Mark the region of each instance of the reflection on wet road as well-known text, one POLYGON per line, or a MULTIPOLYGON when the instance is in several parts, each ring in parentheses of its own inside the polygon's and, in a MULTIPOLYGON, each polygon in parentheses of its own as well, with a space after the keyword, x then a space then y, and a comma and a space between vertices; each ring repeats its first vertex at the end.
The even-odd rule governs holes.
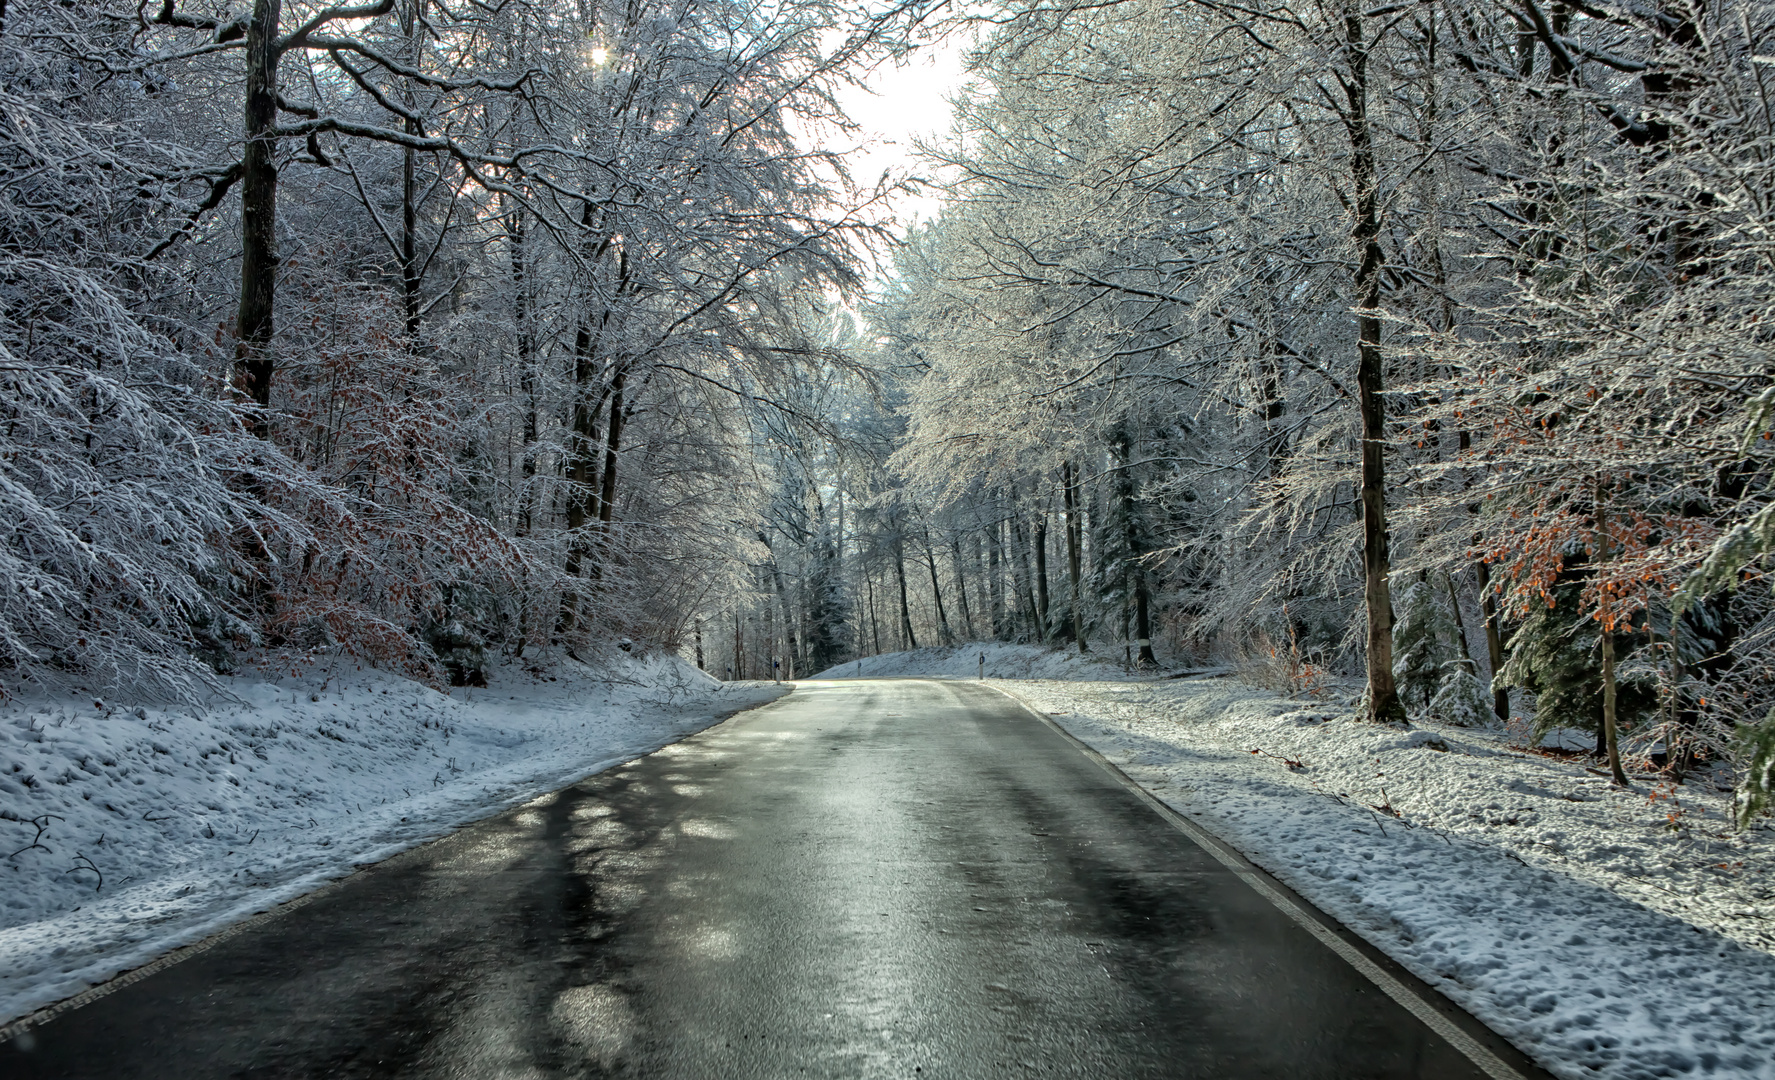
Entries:
POLYGON ((0 1076, 25 1077, 668 1077, 703 1080, 749 1077, 1478 1077, 1482 1072, 1040 721, 988 688, 967 683, 864 681, 805 684, 786 699, 358 876, 330 894, 34 1031, 0 1048, 0 1076))

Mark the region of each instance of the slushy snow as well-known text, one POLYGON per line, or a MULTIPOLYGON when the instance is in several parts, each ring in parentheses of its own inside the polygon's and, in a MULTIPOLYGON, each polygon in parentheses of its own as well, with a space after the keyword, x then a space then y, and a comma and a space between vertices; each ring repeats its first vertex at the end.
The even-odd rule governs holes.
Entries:
POLYGON ((617 655, 594 670, 565 657, 543 669, 498 666, 488 687, 441 692, 393 674, 337 663, 273 660, 256 676, 231 679, 228 696, 203 709, 122 707, 90 698, 13 699, 0 706, 0 1023, 36 1010, 375 862, 702 729, 726 714, 770 700, 790 689, 766 684, 719 683, 678 659, 617 655))

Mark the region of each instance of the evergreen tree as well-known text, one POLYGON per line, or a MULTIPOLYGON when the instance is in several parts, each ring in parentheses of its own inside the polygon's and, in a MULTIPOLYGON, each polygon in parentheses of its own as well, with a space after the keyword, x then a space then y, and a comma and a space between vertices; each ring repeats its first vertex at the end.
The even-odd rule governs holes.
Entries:
POLYGON ((1412 584, 1397 597, 1398 616, 1393 629, 1393 671, 1401 701, 1413 712, 1421 713, 1429 710, 1441 687, 1451 664, 1457 664, 1461 657, 1455 623, 1444 596, 1427 581, 1419 581, 1412 584))
POLYGON ((1492 703, 1489 692, 1482 684, 1466 660, 1454 660, 1445 665, 1445 672, 1436 693, 1425 710, 1426 716, 1443 722, 1465 727, 1484 725, 1492 720, 1492 703))
MULTIPOLYGON (((1581 607, 1582 579, 1569 571, 1553 591, 1553 605, 1532 612, 1510 639, 1510 658, 1496 678, 1499 685, 1519 685, 1536 696, 1533 736, 1536 741, 1560 726, 1596 733, 1598 754, 1602 754, 1603 718, 1601 633, 1596 619, 1587 617, 1581 607)), ((1621 677, 1617 686, 1617 721, 1622 729, 1629 729, 1655 712, 1659 701, 1655 684, 1648 678, 1621 677)), ((1625 656, 1632 650, 1631 634, 1617 631, 1613 636, 1616 653, 1625 656)))

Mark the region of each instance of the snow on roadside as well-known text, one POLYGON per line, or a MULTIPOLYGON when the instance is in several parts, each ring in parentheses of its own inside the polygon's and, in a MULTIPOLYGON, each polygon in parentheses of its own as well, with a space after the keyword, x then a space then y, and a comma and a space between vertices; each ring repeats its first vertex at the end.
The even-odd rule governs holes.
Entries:
POLYGON ((302 670, 285 677, 236 678, 228 688, 237 701, 213 703, 208 709, 126 707, 69 697, 12 700, 0 707, 0 1023, 47 1005, 379 860, 704 728, 724 714, 779 697, 788 686, 719 683, 678 659, 618 656, 595 671, 566 659, 539 674, 511 666, 496 669, 489 687, 443 693, 387 672, 302 670))
POLYGON ((1113 684, 1021 683, 1012 687, 1175 808, 1200 821, 1301 894, 1440 989, 1560 1076, 1629 1080, 1667 1076, 1775 1077, 1775 956, 1769 955, 1775 851, 1766 829, 1738 835, 1727 830, 1727 796, 1691 783, 1675 793, 1684 812, 1670 829, 1673 804, 1648 783, 1621 793, 1577 764, 1512 750, 1494 733, 1424 725, 1408 732, 1358 722, 1341 709, 1316 709, 1220 679, 1181 683, 1113 684))
MULTIPOLYGON (((1622 793, 1579 763, 1522 751, 1496 731, 1420 725, 1408 731, 1357 722, 1346 707, 1285 700, 1227 678, 1176 681, 1011 681, 998 684, 1047 713, 1171 806, 1206 826, 1311 901, 1448 995, 1560 1077, 1624 1080, 1658 1077, 1775 1078, 1775 834, 1767 823, 1741 834, 1729 828, 1729 796, 1701 777, 1679 787, 1644 780, 1622 793)), ((877 658, 897 674, 920 675, 916 661, 877 658)))

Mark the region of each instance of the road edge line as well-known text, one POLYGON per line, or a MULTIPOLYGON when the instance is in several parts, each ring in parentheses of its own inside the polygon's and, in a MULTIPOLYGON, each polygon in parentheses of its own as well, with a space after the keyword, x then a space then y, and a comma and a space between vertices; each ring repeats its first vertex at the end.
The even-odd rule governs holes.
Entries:
POLYGON ((1421 996, 1304 909, 1295 901, 1267 880, 1268 875, 1228 843, 1160 800, 1100 753, 1014 691, 989 683, 983 685, 1007 697, 1076 747, 1172 825, 1215 858, 1298 925, 1323 944, 1495 1080, 1529 1080, 1524 1074, 1503 1060, 1421 996))

